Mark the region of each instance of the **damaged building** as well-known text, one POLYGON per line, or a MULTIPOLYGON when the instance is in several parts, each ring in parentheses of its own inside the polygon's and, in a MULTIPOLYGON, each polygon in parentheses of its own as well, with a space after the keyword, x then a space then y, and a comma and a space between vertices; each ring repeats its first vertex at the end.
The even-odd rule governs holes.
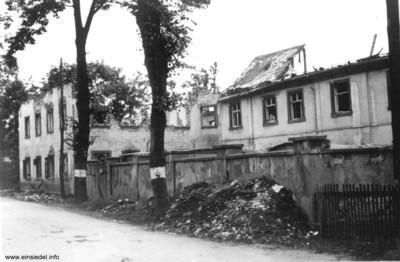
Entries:
POLYGON ((373 56, 327 69, 321 68, 313 72, 307 72, 306 58, 303 45, 256 57, 238 79, 222 95, 217 98, 213 95, 206 95, 200 99, 200 105, 191 114, 196 116, 201 124, 197 128, 196 135, 200 141, 211 141, 218 144, 243 144, 246 150, 264 150, 287 142, 290 137, 317 135, 326 135, 333 145, 356 146, 380 145, 387 146, 392 144, 391 121, 390 108, 388 96, 388 77, 387 73, 389 68, 387 56, 373 56))
MULTIPOLYGON (((19 108, 19 148, 20 170, 20 185, 22 189, 37 189, 49 192, 59 192, 59 172, 60 168, 61 120, 60 110, 61 102, 61 88, 54 88, 40 95, 33 96, 19 108)), ((140 151, 148 151, 150 143, 150 136, 148 126, 116 121, 112 116, 108 115, 103 119, 91 118, 91 142, 88 152, 88 160, 119 156, 123 151, 135 152, 140 151)), ((65 141, 63 153, 65 188, 67 194, 73 194, 73 178, 74 166, 72 144, 72 129, 71 120, 77 118, 76 100, 73 95, 71 85, 65 85, 63 91, 64 95, 65 135, 65 141)), ((168 112, 168 119, 165 134, 165 146, 167 150, 176 150, 193 147, 187 124, 186 110, 182 109, 168 112)))
MULTIPOLYGON (((216 146, 233 145, 243 145, 243 150, 252 152, 273 150, 285 148, 290 137, 326 136, 331 143, 330 148, 391 146, 392 142, 390 107, 388 96, 388 57, 376 55, 327 69, 322 68, 308 73, 305 46, 300 45, 269 54, 256 57, 234 83, 221 94, 200 94, 196 103, 191 106, 188 112, 184 109, 169 112, 167 116, 168 121, 165 133, 165 147, 167 151, 210 149, 215 150, 216 146)), ((20 179, 22 188, 42 188, 46 191, 58 191, 60 154, 60 116, 59 111, 61 103, 60 89, 55 88, 37 97, 31 99, 21 106, 19 114, 20 164, 20 179)), ((91 134, 94 142, 89 147, 89 160, 119 157, 122 152, 148 152, 150 140, 148 127, 121 123, 109 116, 103 123, 92 123, 91 134)), ((66 192, 73 194, 73 152, 67 144, 63 158, 65 165, 66 192)), ((71 87, 66 85, 64 92, 64 105, 66 116, 76 119, 76 109, 71 87)))

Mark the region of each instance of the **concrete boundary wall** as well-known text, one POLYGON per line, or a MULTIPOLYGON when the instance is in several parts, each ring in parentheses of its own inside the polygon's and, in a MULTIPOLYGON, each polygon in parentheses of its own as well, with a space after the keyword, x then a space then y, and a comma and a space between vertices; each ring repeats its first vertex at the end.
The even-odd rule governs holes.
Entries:
MULTIPOLYGON (((302 140, 294 141, 291 150, 268 152, 259 152, 243 153, 240 145, 224 146, 198 150, 171 152, 167 154, 166 175, 169 194, 180 192, 184 187, 194 183, 203 181, 216 184, 220 184, 235 180, 244 181, 263 176, 269 177, 293 191, 295 199, 311 218, 312 216, 312 198, 316 185, 331 184, 395 184, 392 167, 392 151, 390 147, 335 149, 324 148, 323 138, 307 137, 302 140)), ((90 199, 109 198, 128 198, 135 201, 147 201, 152 195, 149 173, 148 153, 134 153, 122 156, 125 162, 119 162, 122 158, 112 158, 102 162, 96 161, 88 163, 88 193, 90 199)))

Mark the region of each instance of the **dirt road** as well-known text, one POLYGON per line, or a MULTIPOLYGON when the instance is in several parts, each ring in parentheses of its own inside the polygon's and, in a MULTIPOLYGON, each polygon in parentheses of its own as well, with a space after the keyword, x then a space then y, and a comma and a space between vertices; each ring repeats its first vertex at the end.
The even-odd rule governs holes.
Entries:
POLYGON ((0 198, 1 240, 1 254, 0 261, 97 261, 111 262, 116 261, 132 262, 151 261, 174 262, 227 261, 231 262, 242 261, 264 262, 271 261, 330 261, 337 260, 334 256, 295 250, 280 249, 264 245, 244 245, 219 243, 165 233, 147 231, 143 228, 127 224, 90 217, 69 210, 32 203, 19 201, 7 198, 0 198), (22 255, 35 255, 29 259, 23 259, 22 255), (21 257, 12 259, 4 256, 19 256, 21 257))

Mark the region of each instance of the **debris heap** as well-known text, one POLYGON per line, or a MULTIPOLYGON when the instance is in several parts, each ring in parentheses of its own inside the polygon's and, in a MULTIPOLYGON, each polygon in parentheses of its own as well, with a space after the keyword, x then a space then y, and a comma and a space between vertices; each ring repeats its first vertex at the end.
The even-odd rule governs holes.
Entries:
POLYGON ((171 205, 165 216, 160 223, 155 226, 155 230, 168 230, 191 235, 219 240, 236 240, 254 242, 277 242, 286 243, 296 238, 307 238, 309 234, 306 217, 293 199, 292 193, 272 180, 262 177, 250 181, 244 184, 235 181, 228 185, 219 187, 203 182, 186 187, 179 195, 175 196, 171 205))

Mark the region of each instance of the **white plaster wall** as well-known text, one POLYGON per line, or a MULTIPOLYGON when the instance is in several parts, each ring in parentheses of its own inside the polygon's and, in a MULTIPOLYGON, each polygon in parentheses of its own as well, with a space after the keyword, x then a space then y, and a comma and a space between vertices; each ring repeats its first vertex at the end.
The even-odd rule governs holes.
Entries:
POLYGON ((288 137, 307 135, 327 135, 331 142, 337 144, 349 144, 354 145, 371 144, 390 145, 392 140, 390 115, 390 111, 387 109, 388 101, 386 81, 386 69, 371 72, 352 75, 338 79, 350 78, 351 89, 352 115, 336 117, 332 117, 331 97, 330 84, 334 79, 318 82, 308 85, 273 92, 241 99, 242 116, 243 128, 238 130, 229 130, 229 103, 220 103, 222 116, 221 121, 222 143, 243 143, 246 149, 264 149, 287 141, 288 137), (293 123, 288 122, 288 111, 287 92, 296 89, 302 89, 304 95, 305 121, 293 123), (263 126, 263 110, 262 105, 263 95, 275 94, 277 98, 278 118, 278 125, 268 126, 263 126))
MULTIPOLYGON (((59 111, 60 89, 54 88, 42 96, 30 100, 22 105, 19 111, 19 137, 20 175, 20 182, 29 182, 24 179, 23 174, 23 161, 26 157, 30 157, 31 178, 30 182, 34 181, 38 179, 33 161, 37 156, 41 156, 42 178, 49 184, 59 184, 59 167, 60 145, 60 115, 59 111), (45 175, 45 159, 49 153, 50 147, 53 147, 54 151, 54 163, 55 165, 54 180, 50 179, 46 180, 45 175), (47 124, 46 109, 45 105, 52 102, 53 106, 54 132, 49 134, 47 131, 47 124), (36 136, 35 131, 35 112, 41 112, 41 127, 42 131, 40 136, 36 136), (25 119, 28 115, 30 119, 30 138, 25 138, 25 119)), ((65 143, 64 152, 68 154, 68 170, 69 174, 68 179, 68 184, 67 192, 73 192, 73 186, 71 182, 73 175, 73 154, 70 148, 65 143)), ((72 108, 73 104, 72 91, 70 86, 64 86, 64 96, 66 99, 66 116, 72 116, 72 108)))
POLYGON ((211 147, 220 143, 221 137, 221 131, 222 115, 221 108, 218 103, 219 94, 201 94, 198 99, 197 103, 193 105, 190 109, 190 137, 192 148, 200 148, 211 147), (211 105, 217 105, 217 128, 202 128, 201 125, 201 110, 200 112, 202 106, 207 106, 211 105))
POLYGON ((172 126, 185 127, 189 125, 187 117, 187 109, 184 107, 180 107, 171 111, 166 112, 167 124, 167 126, 172 126))

